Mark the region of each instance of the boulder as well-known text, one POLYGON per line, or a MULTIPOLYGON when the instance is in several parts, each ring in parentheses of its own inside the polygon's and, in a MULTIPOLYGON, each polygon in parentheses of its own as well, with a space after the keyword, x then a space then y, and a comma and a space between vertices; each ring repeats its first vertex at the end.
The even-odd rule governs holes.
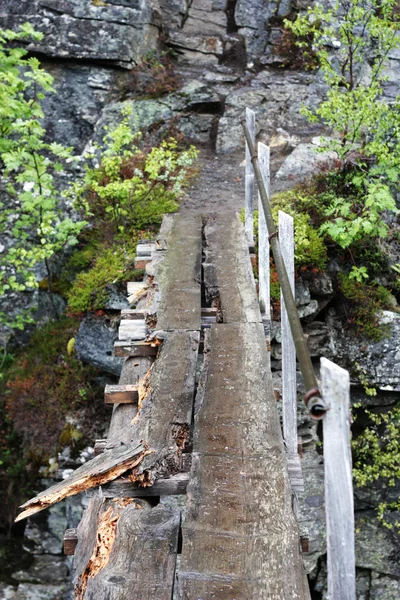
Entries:
POLYGON ((113 346, 118 337, 117 330, 108 319, 99 317, 88 317, 82 321, 76 338, 75 347, 78 356, 81 360, 90 364, 105 372, 118 376, 120 375, 124 358, 115 358, 113 346))
POLYGON ((397 511, 391 513, 390 518, 390 523, 394 526, 393 530, 389 530, 378 522, 376 511, 363 511, 356 515, 356 565, 366 569, 370 569, 379 573, 399 578, 400 576, 400 564, 398 560, 398 552, 400 536, 396 531, 394 523, 399 520, 400 513, 397 511))
POLYGON ((319 152, 316 145, 309 143, 300 143, 286 159, 276 174, 274 190, 278 191, 293 187, 293 185, 307 181, 314 175, 318 174, 323 168, 330 168, 334 166, 337 156, 336 152, 331 151, 319 152))

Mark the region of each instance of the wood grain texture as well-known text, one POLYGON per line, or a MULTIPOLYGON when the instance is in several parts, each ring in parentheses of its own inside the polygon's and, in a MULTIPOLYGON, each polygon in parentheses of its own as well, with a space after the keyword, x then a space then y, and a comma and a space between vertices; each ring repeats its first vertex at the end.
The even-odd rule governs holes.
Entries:
POLYGON ((183 546, 178 591, 179 600, 217 599, 224 600, 309 600, 309 594, 299 548, 299 535, 292 507, 292 495, 287 472, 285 453, 276 410, 276 403, 268 370, 263 327, 261 323, 237 323, 212 325, 208 353, 206 381, 201 387, 201 397, 196 403, 193 461, 191 480, 188 487, 188 510, 183 532, 183 546))
POLYGON ((119 384, 120 385, 106 385, 104 393, 104 400, 106 404, 127 403, 137 403, 139 396, 137 385, 127 384, 123 385, 119 384))
MULTIPOLYGON (((259 295, 260 309, 262 314, 265 319, 271 320, 270 301, 270 247, 265 217, 260 195, 258 193, 258 242, 259 248, 258 261, 259 283, 259 295)), ((258 145, 258 154, 261 172, 268 196, 270 198, 270 151, 269 147, 259 142, 258 145)))
MULTIPOLYGON (((283 428, 284 440, 289 457, 297 455, 298 451, 297 418, 297 390, 296 367, 296 352, 283 295, 281 290, 281 318, 282 340, 282 406, 283 428)), ((295 279, 294 264, 294 235, 293 218, 282 211, 278 212, 278 226, 280 246, 284 262, 293 294, 294 294, 295 279)))
MULTIPOLYGON (((173 589, 180 520, 180 511, 161 506, 139 509, 134 503, 118 509, 115 538, 109 556, 108 562, 95 576, 88 579, 82 600, 171 600, 173 589)), ((79 586, 84 566, 90 559, 89 551, 82 548, 80 560, 75 562, 75 585, 79 586)), ((93 550, 93 532, 91 536, 86 535, 86 548, 93 550)), ((97 513, 105 511, 112 503, 106 500, 99 506, 97 513)), ((84 530, 94 532, 95 528, 88 523, 84 530)))
POLYGON ((203 265, 205 286, 210 301, 217 300, 220 304, 224 323, 247 322, 261 322, 261 315, 255 287, 255 283, 249 256, 248 247, 244 232, 244 228, 237 215, 228 213, 209 216, 204 230, 205 240, 205 261, 203 265))
MULTIPOLYGON (((246 143, 245 145, 245 159, 246 163, 245 176, 245 232, 248 245, 252 247, 254 244, 254 218, 253 214, 254 212, 254 172, 250 154, 246 143)), ((255 144, 255 112, 246 107, 246 122, 253 144, 255 144)))
POLYGON ((151 356, 153 357, 157 356, 158 350, 158 346, 153 345, 149 342, 139 341, 118 341, 114 343, 114 352, 115 356, 120 357, 147 357, 151 356))
POLYGON ((122 319, 119 328, 118 333, 118 337, 120 341, 128 341, 130 340, 135 341, 144 340, 147 335, 147 328, 145 320, 131 319, 122 319))
POLYGON ((328 583, 328 596, 334 600, 355 600, 355 557, 354 534, 354 516, 350 435, 350 378, 348 372, 325 358, 321 358, 322 395, 329 408, 323 420, 325 495, 327 539, 328 583))
POLYGON ((201 324, 201 256, 202 234, 202 221, 201 216, 191 216, 183 213, 175 217, 173 225, 168 237, 168 251, 157 269, 156 275, 159 297, 159 302, 157 310, 157 328, 164 330, 200 330, 201 324))
POLYGON ((104 498, 142 498, 185 494, 189 480, 189 473, 179 473, 165 479, 159 479, 151 486, 143 488, 138 485, 127 480, 123 480, 119 479, 112 482, 101 487, 101 493, 104 498))

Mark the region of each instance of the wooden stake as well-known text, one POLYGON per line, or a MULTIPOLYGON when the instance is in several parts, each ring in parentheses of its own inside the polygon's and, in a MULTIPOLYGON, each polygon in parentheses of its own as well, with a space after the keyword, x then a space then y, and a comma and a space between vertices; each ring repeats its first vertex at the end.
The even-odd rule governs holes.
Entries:
MULTIPOLYGON (((281 316, 282 338, 282 400, 283 422, 283 433, 287 452, 290 456, 297 455, 298 436, 297 433, 297 396, 296 373, 296 354, 295 347, 283 296, 281 290, 281 316)), ((280 210, 279 212, 279 237, 282 255, 293 294, 294 294, 294 239, 293 218, 280 210)))
MULTIPOLYGON (((245 184, 245 227, 246 237, 249 247, 254 248, 253 214, 254 206, 253 207, 254 195, 254 172, 248 147, 246 143, 246 161, 245 184)), ((252 139, 254 144, 255 138, 255 112, 246 107, 246 122, 252 139)))
POLYGON ((136 385, 105 385, 104 400, 106 404, 114 404, 119 403, 130 404, 138 402, 138 390, 136 385))
POLYGON ((327 532, 328 586, 328 596, 333 600, 355 600, 355 556, 354 533, 354 517, 351 450, 350 443, 350 378, 348 372, 325 358, 321 358, 322 395, 329 409, 326 413, 323 422, 325 489, 326 522, 327 532))
MULTIPOLYGON (((259 280, 259 295, 260 309, 263 316, 266 320, 270 321, 271 317, 270 310, 270 247, 268 238, 268 234, 262 202, 258 193, 258 236, 259 254, 258 258, 259 280)), ((262 143, 258 143, 258 153, 261 173, 269 199, 270 195, 270 148, 262 143)))

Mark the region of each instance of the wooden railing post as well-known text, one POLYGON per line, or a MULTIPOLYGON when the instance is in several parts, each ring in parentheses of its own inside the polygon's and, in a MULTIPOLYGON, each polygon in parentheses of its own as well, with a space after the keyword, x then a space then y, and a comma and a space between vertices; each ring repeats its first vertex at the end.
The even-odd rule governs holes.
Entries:
MULTIPOLYGON (((261 312, 267 321, 271 320, 270 307, 270 247, 265 217, 260 195, 258 192, 258 264, 259 286, 259 299, 261 312)), ((270 148, 259 141, 258 146, 258 153, 261 173, 267 192, 269 198, 270 195, 270 148)))
MULTIPOLYGON (((245 183, 245 229, 247 242, 250 247, 254 246, 253 212, 254 208, 253 204, 254 200, 254 171, 248 146, 246 143, 246 160, 245 183)), ((250 109, 246 108, 246 122, 253 144, 255 143, 255 113, 250 109)))
POLYGON ((352 467, 350 439, 350 378, 348 372, 325 358, 321 358, 322 394, 328 408, 323 420, 326 522, 327 534, 328 592, 329 600, 356 600, 355 585, 354 509, 353 504, 352 467))
MULTIPOLYGON (((281 292, 281 318, 282 340, 282 400, 283 422, 283 434, 288 455, 298 455, 297 419, 297 393, 296 370, 296 352, 282 290, 281 292)), ((294 265, 294 235, 293 218, 289 215, 279 210, 278 221, 279 237, 282 255, 293 295, 294 295, 295 280, 294 265)))

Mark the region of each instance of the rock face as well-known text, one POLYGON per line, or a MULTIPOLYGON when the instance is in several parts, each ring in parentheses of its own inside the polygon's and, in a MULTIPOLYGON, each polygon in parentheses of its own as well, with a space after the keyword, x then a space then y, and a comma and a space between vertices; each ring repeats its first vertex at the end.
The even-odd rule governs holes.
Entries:
POLYGON ((123 360, 114 356, 114 343, 118 337, 117 328, 112 326, 112 324, 103 318, 87 317, 82 323, 76 337, 75 348, 78 355, 81 360, 88 363, 105 372, 119 377, 121 372, 123 360))

